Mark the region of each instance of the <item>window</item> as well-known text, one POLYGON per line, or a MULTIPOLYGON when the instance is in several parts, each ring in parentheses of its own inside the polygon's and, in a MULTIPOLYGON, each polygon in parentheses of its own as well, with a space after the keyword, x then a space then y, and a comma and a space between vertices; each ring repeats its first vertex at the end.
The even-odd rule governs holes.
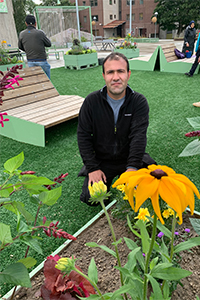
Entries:
MULTIPOLYGON (((130 14, 127 14, 126 16, 126 20, 129 21, 130 19, 130 14)), ((132 21, 136 20, 135 19, 135 14, 132 14, 132 21)))
POLYGON ((114 19, 113 18, 113 15, 110 15, 110 20, 114 19))
POLYGON ((140 0, 140 4, 143 4, 143 0, 140 0))
POLYGON ((87 16, 84 16, 84 23, 87 23, 87 16))
MULTIPOLYGON (((127 0, 127 5, 131 6, 130 5, 130 0, 127 0)), ((132 5, 135 5, 135 0, 132 0, 132 5)))
POLYGON ((112 5, 112 0, 109 0, 109 4, 112 5))
POLYGON ((143 13, 140 13, 139 16, 139 20, 143 20, 143 13))
POLYGON ((98 6, 98 0, 90 0, 90 4, 91 8, 93 6, 98 6))
POLYGON ((98 15, 92 15, 92 20, 98 22, 98 15))
POLYGON ((83 1, 83 6, 86 6, 86 1, 83 1))
POLYGON ((114 0, 114 4, 116 4, 116 0, 114 0))
POLYGON ((114 19, 116 19, 116 15, 114 15, 114 19))

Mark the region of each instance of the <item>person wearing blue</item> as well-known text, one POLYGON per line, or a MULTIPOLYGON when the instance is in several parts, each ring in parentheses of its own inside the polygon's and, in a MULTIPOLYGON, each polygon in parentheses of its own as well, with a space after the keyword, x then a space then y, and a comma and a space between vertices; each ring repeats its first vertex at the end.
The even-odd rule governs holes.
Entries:
POLYGON ((192 77, 200 61, 200 35, 199 33, 198 39, 196 45, 195 51, 196 53, 196 57, 194 62, 189 72, 188 72, 184 74, 190 77, 192 77))
POLYGON ((49 47, 51 46, 51 42, 47 37, 43 31, 41 30, 36 29, 36 20, 34 16, 35 15, 27 15, 25 21, 25 23, 27 27, 27 29, 23 30, 19 35, 18 47, 26 53, 28 65, 30 67, 37 66, 41 66, 44 71, 50 80, 50 70, 51 66, 50 65, 47 61, 47 55, 45 49, 45 47, 49 47))
POLYGON ((196 29, 194 28, 195 24, 196 23, 192 20, 187 27, 185 31, 184 38, 184 42, 182 50, 182 54, 183 52, 185 55, 187 50, 192 52, 193 55, 195 41, 196 35, 196 29))

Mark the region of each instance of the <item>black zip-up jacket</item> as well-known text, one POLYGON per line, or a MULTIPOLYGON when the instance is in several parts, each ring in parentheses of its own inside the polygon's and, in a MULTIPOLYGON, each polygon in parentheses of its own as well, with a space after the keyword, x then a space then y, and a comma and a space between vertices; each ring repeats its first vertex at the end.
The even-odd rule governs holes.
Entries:
POLYGON ((113 110, 107 101, 107 89, 106 85, 103 89, 93 92, 86 97, 80 110, 77 135, 78 133, 78 144, 80 153, 87 170, 89 173, 99 169, 101 161, 116 161, 116 163, 126 163, 128 167, 142 168, 142 160, 145 150, 147 140, 146 135, 149 119, 149 107, 146 98, 141 94, 134 91, 127 85, 125 101, 120 109, 117 122, 115 127, 113 110))

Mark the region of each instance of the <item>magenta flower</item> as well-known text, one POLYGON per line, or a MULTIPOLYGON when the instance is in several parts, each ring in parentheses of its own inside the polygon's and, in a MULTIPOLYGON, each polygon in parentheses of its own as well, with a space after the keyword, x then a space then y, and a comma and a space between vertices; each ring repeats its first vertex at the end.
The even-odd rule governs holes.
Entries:
POLYGON ((174 233, 175 235, 179 235, 179 232, 175 231, 174 233))
POLYGON ((185 232, 190 233, 190 229, 189 228, 185 228, 185 232))
POLYGON ((4 119, 3 116, 8 114, 5 112, 4 113, 0 113, 0 123, 2 127, 4 127, 4 123, 2 122, 9 121, 9 119, 8 118, 4 119))
POLYGON ((18 75, 14 76, 16 77, 7 80, 7 82, 10 82, 10 84, 6 85, 5 87, 6 89, 9 88, 15 89, 14 88, 12 85, 16 83, 19 87, 19 82, 17 81, 22 80, 24 79, 22 78, 18 75))
POLYGON ((188 137, 200 136, 200 130, 196 130, 198 131, 194 131, 186 133, 185 136, 188 137))
POLYGON ((159 232, 157 236, 160 238, 165 235, 164 234, 163 232, 159 232))

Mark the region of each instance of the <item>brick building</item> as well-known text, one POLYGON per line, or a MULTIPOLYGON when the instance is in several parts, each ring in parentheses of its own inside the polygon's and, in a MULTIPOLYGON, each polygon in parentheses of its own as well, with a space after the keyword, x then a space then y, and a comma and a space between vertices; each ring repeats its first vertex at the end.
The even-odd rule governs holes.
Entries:
MULTIPOLYGON (((130 0, 79 0, 78 5, 81 6, 91 6, 91 12, 93 23, 92 30, 94 35, 98 36, 111 37, 111 36, 115 37, 119 36, 124 38, 130 30, 130 0)), ((159 28, 151 20, 156 4, 153 0, 132 0, 132 22, 131 27, 133 36, 148 37, 155 37, 155 25, 156 27, 157 38, 158 36, 159 28)), ((80 11, 80 18, 81 30, 90 32, 89 17, 89 10, 80 11)))

